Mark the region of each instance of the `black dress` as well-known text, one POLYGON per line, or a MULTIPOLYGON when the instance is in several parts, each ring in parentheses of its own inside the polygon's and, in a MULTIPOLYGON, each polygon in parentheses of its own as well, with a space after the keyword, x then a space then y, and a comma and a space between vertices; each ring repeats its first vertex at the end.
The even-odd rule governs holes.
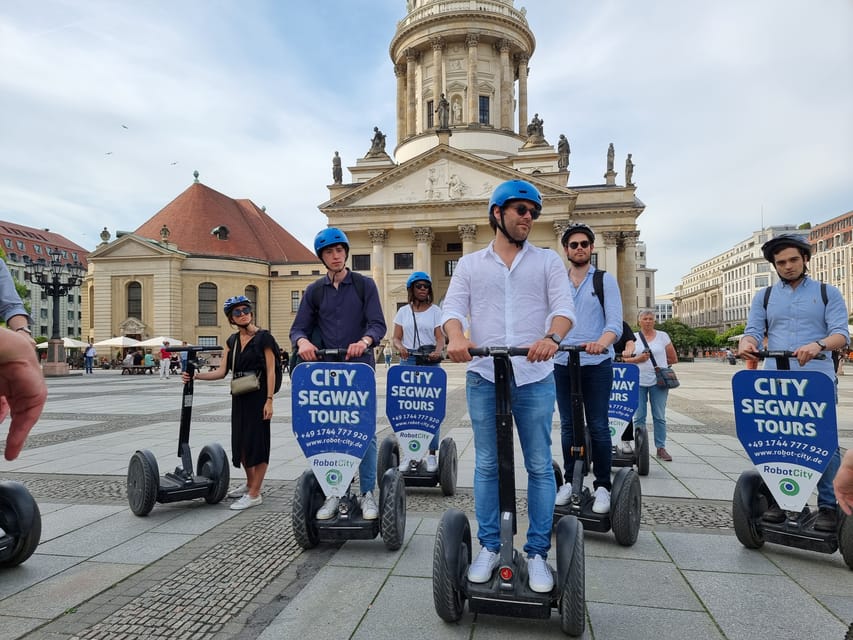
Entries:
POLYGON ((258 464, 269 463, 271 443, 270 420, 263 420, 263 410, 268 394, 266 364, 264 352, 266 348, 273 349, 274 340, 268 331, 260 330, 250 340, 242 350, 237 334, 230 336, 227 341, 230 351, 226 365, 226 371, 231 369, 232 359, 235 359, 234 370, 239 374, 260 373, 260 390, 232 397, 232 412, 231 416, 232 432, 232 462, 235 467, 252 467, 258 464))

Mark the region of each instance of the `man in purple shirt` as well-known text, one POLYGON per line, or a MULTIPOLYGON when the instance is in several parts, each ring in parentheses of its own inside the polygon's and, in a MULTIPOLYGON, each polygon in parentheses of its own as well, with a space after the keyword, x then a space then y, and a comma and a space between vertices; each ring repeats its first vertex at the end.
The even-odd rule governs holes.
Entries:
MULTIPOLYGON (((299 358, 305 361, 317 361, 317 348, 346 349, 346 361, 367 363, 375 369, 374 348, 386 334, 386 325, 380 303, 377 287, 372 279, 350 271, 346 266, 349 250, 349 240, 340 229, 328 228, 318 233, 314 241, 315 252, 327 269, 327 275, 314 282, 306 289, 290 332, 290 340, 297 349, 299 358)), ((374 435, 359 466, 360 489, 362 496, 360 502, 364 519, 378 518, 378 510, 373 494, 376 479, 377 457, 376 439, 374 435)), ((322 520, 331 519, 337 513, 339 498, 329 497, 318 511, 317 518, 322 520)))

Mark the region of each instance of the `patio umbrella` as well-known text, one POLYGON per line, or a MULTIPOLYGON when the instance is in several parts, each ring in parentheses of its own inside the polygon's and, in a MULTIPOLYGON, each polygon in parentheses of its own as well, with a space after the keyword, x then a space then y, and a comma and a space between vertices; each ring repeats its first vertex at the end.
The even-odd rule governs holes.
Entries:
POLYGON ((118 347, 116 348, 139 346, 141 341, 125 336, 119 336, 94 343, 94 347, 118 347))
POLYGON ((182 340, 166 336, 158 336, 142 341, 135 346, 148 347, 157 347, 162 346, 163 343, 167 341, 170 343, 170 346, 181 346, 182 340))
MULTIPOLYGON (((78 348, 87 347, 88 343, 81 341, 68 337, 62 338, 63 344, 66 349, 73 348, 78 348)), ((47 349, 48 345, 47 341, 37 344, 37 349, 47 349)))

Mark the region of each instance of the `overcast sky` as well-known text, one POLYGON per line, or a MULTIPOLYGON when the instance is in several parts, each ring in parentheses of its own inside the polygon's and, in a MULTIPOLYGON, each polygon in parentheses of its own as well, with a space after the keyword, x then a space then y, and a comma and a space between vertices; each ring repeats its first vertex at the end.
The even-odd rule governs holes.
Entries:
MULTIPOLYGON (((317 230, 327 224, 317 205, 327 200, 333 151, 339 150, 345 169, 368 151, 374 125, 387 133, 389 151, 396 145, 395 79, 387 48, 406 6, 405 0, 329 0, 297 3, 272 0, 152 0, 147 2, 6 0, 0 3, 0 219, 57 231, 91 251, 104 225, 111 231, 135 229, 190 185, 194 169, 204 184, 233 198, 250 198, 309 247, 317 230)), ((647 245, 649 266, 657 269, 657 294, 669 292, 690 267, 728 248, 764 225, 825 221, 853 209, 853 8, 851 0, 717 0, 713 2, 584 0, 528 0, 527 17, 537 39, 529 83, 529 112, 539 112, 551 144, 564 132, 572 144, 570 185, 602 184, 608 143, 615 143, 617 182, 622 184, 625 154, 633 153, 638 197, 647 205, 637 224, 647 245)))

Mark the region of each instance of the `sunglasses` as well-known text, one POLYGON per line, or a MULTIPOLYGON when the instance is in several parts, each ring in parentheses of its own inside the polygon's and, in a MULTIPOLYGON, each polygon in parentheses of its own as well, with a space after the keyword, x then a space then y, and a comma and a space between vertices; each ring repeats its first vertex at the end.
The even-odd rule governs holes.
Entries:
POLYGON ((568 246, 572 249, 576 249, 580 247, 585 249, 589 247, 591 243, 589 240, 584 240, 582 241, 573 241, 568 243, 568 246))
POLYGON ((533 208, 529 208, 524 205, 516 205, 507 208, 514 210, 519 217, 523 217, 529 212, 533 220, 539 219, 541 213, 541 209, 535 207, 533 208))
POLYGON ((431 285, 430 285, 426 283, 415 283, 412 288, 419 289, 429 289, 431 285))
POLYGON ((240 317, 244 315, 248 315, 252 313, 251 308, 242 307, 244 308, 239 308, 232 310, 232 317, 240 317))

